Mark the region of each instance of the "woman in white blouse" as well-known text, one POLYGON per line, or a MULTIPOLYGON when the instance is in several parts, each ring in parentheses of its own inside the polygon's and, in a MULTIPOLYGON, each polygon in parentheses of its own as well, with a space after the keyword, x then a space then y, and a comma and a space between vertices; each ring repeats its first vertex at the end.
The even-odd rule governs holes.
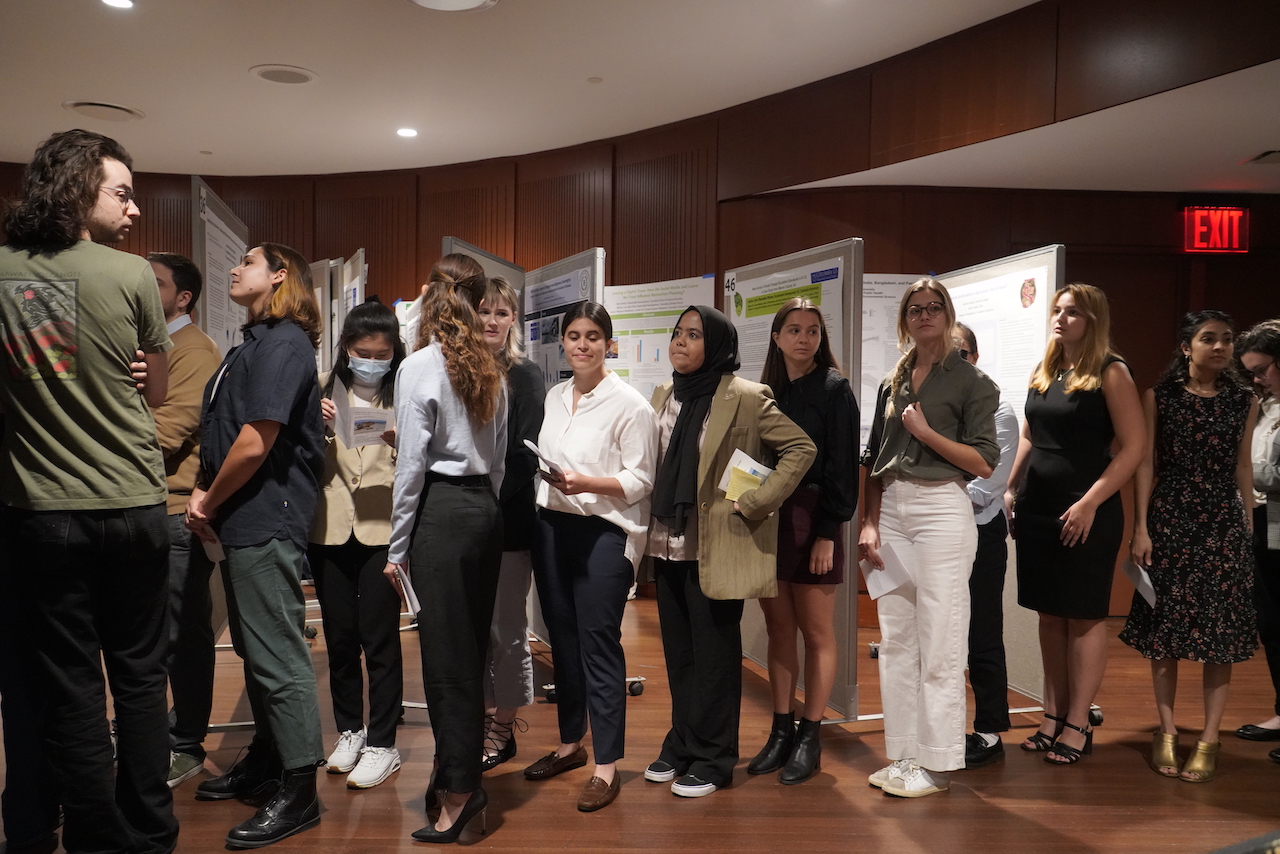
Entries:
POLYGON ((646 541, 657 446, 657 419, 644 397, 606 368, 606 354, 612 334, 611 319, 602 305, 590 301, 570 308, 561 321, 564 350, 574 377, 553 387, 547 394, 539 447, 544 456, 564 470, 544 477, 538 488, 539 517, 533 548, 534 574, 553 653, 561 745, 525 770, 528 780, 542 780, 587 764, 587 755, 582 743, 590 721, 596 769, 578 799, 578 809, 587 813, 605 807, 615 799, 621 786, 615 763, 623 757, 626 689, 621 624, 628 593, 646 541))

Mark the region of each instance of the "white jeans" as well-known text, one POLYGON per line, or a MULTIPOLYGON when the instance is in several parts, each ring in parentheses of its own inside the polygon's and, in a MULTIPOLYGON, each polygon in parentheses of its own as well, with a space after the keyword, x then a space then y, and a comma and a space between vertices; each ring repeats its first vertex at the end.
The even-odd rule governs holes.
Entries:
POLYGON ((886 748, 889 760, 910 759, 930 771, 946 771, 964 768, 966 705, 964 673, 970 608, 968 581, 977 546, 977 531, 971 504, 963 488, 954 482, 929 483, 895 480, 884 488, 879 527, 881 543, 891 547, 911 573, 913 581, 882 596, 877 602, 881 635, 879 665, 886 748))

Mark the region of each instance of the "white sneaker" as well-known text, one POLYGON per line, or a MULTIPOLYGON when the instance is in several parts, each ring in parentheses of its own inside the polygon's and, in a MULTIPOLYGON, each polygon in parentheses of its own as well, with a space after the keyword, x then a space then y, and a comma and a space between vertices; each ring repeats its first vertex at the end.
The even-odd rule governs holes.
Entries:
POLYGON ((357 789, 371 788, 380 784, 401 767, 400 755, 396 747, 384 748, 365 746, 360 752, 359 762, 347 778, 346 784, 348 788, 357 789))
POLYGON ((327 773, 346 773, 351 771, 359 761, 361 752, 366 740, 366 731, 363 727, 359 732, 345 731, 340 734, 334 750, 327 760, 327 773))
POLYGON ((890 765, 875 772, 868 777, 868 782, 872 787, 883 788, 890 779, 894 777, 899 777, 903 775, 911 765, 911 760, 907 759, 901 759, 899 760, 894 760, 890 765))
POLYGON ((716 784, 705 781, 693 774, 686 774, 671 784, 671 790, 674 795, 686 798, 700 798, 714 793, 718 788, 716 784))
POLYGON ((902 798, 912 798, 921 797, 949 790, 949 777, 943 772, 932 772, 913 763, 901 774, 893 777, 881 788, 885 794, 902 798))

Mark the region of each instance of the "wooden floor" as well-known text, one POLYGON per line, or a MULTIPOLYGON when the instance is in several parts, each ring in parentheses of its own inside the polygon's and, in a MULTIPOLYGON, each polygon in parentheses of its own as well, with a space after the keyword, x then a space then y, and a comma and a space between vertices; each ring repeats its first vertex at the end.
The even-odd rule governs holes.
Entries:
MULTIPOLYGON (((780 786, 775 776, 749 777, 744 766, 763 742, 770 722, 767 682, 755 665, 746 665, 741 733, 743 759, 731 788, 694 801, 673 797, 668 786, 644 782, 642 770, 656 755, 670 718, 655 602, 641 599, 629 604, 624 629, 629 673, 647 677, 644 695, 628 699, 627 758, 620 763, 624 786, 616 803, 601 812, 583 815, 574 809, 578 791, 590 775, 587 767, 538 784, 525 781, 520 770, 556 744, 555 707, 541 699, 523 713, 531 728, 519 736, 519 756, 485 776, 490 800, 487 832, 467 847, 504 852, 574 851, 803 852, 977 852, 1205 852, 1280 828, 1280 766, 1266 759, 1270 745, 1239 741, 1230 732, 1238 725, 1268 718, 1271 697, 1262 657, 1237 667, 1225 727, 1219 779, 1201 786, 1163 778, 1146 768, 1146 749, 1156 721, 1146 661, 1114 639, 1123 621, 1111 620, 1111 661, 1099 699, 1107 721, 1097 732, 1095 753, 1073 767, 1052 767, 1016 746, 1039 722, 1030 716, 1017 716, 1006 738, 1006 761, 979 770, 954 773, 951 792, 916 800, 890 799, 866 784, 866 776, 885 764, 881 726, 874 721, 824 727, 823 771, 802 786, 780 786)), ((275 852, 407 852, 433 849, 411 840, 410 833, 426 823, 421 807, 433 750, 425 711, 410 710, 397 736, 405 767, 381 787, 363 791, 346 790, 343 776, 319 775, 325 815, 317 828, 272 846, 275 852)), ((179 852, 221 852, 226 830, 253 813, 252 807, 236 802, 197 802, 192 797, 200 776, 175 790, 175 809, 182 825, 179 852)), ((238 660, 230 651, 219 653, 214 721, 247 720, 238 660)), ((1186 665, 1182 674, 1184 753, 1201 721, 1198 665, 1186 665)), ((245 730, 210 735, 210 770, 230 766, 251 735, 245 730)), ((407 700, 422 699, 416 634, 404 633, 407 700)), ((335 737, 328 700, 323 634, 314 643, 327 747, 335 737)), ((874 662, 864 659, 861 666, 861 712, 878 712, 879 698, 874 662)), ((538 684, 551 681, 545 649, 536 658, 538 684)), ((878 633, 861 630, 860 650, 878 633)), ((1013 695, 1014 705, 1028 705, 1027 699, 1013 695)))

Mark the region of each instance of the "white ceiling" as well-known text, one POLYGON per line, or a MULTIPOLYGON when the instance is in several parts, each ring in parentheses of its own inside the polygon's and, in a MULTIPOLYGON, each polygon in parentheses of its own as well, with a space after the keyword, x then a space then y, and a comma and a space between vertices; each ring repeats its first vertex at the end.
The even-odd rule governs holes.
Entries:
MULTIPOLYGON (((422 167, 534 152, 623 134, 707 113, 872 63, 1030 4, 1029 0, 502 0, 492 9, 468 13, 429 12, 405 0, 137 0, 129 11, 107 7, 99 0, 0 0, 0 161, 24 162, 44 136, 75 125, 106 133, 126 144, 140 171, 231 175, 308 174, 422 167), (68 99, 118 103, 146 113, 142 121, 118 123, 86 118, 59 106, 68 99), (271 85, 247 71, 258 64, 298 65, 319 73, 318 81, 299 86, 271 85), (421 131, 413 140, 395 136, 406 125, 421 131)), ((1180 191, 1206 189, 1280 193, 1280 166, 1237 166, 1238 162, 1280 144, 1280 68, 1277 62, 1037 130, 818 184, 900 184, 1180 191)))

